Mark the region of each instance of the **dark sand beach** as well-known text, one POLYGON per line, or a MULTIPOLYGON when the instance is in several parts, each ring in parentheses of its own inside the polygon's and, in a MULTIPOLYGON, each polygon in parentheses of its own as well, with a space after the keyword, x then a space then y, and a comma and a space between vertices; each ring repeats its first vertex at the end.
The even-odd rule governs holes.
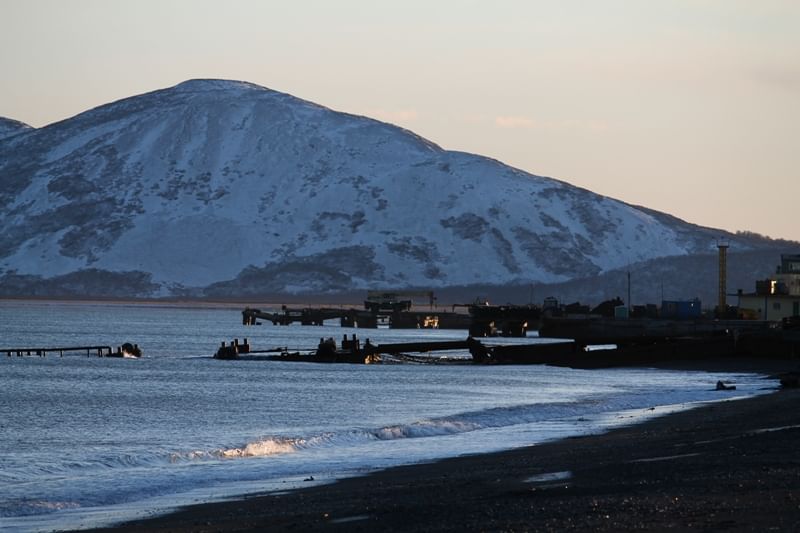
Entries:
MULTIPOLYGON (((459 457, 433 463, 400 467, 282 494, 249 496, 237 501, 197 505, 166 515, 119 526, 115 531, 297 531, 320 530, 351 531, 613 531, 631 530, 764 531, 800 531, 800 389, 780 390, 775 378, 764 380, 764 387, 775 392, 747 399, 717 402, 598 435, 567 439, 499 453, 459 457)), ((791 368, 797 365, 784 362, 774 366, 791 368)), ((720 390, 720 400, 733 393, 720 390)))

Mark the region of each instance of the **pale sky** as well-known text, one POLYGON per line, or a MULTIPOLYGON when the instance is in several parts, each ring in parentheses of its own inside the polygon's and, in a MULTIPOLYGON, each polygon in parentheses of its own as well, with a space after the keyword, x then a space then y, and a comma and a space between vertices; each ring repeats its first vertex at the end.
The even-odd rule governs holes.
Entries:
POLYGON ((370 116, 406 127, 445 148, 487 155, 535 174, 555 177, 604 195, 663 211, 697 224, 800 240, 800 0, 483 0, 328 0, 135 0, 0 0, 0 115, 39 127, 121 98, 174 85, 189 78, 223 78, 249 81, 342 111, 370 116))

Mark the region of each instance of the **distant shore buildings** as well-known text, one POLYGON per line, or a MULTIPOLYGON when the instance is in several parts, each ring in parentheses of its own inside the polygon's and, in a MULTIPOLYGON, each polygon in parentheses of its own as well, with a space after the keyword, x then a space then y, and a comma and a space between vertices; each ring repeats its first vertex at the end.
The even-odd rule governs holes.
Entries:
POLYGON ((741 312, 761 320, 778 321, 788 317, 800 316, 800 254, 781 255, 781 263, 778 267, 775 275, 765 280, 756 281, 756 289, 754 293, 739 293, 739 308, 741 312))

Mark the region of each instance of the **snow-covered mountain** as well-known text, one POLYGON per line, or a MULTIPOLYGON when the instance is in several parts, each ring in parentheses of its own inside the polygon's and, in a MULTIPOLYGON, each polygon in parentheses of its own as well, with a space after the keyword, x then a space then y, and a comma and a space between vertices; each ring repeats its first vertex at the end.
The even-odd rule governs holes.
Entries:
POLYGON ((760 246, 759 240, 692 225, 664 214, 632 206, 553 179, 536 176, 477 155, 446 150, 406 130, 368 118, 345 114, 249 83, 218 80, 191 80, 170 88, 118 101, 36 130, 5 120, 0 126, 0 160, 0 285, 5 292, 61 292, 65 288, 131 296, 323 292, 369 288, 440 287, 475 284, 552 283, 598 274, 633 262, 713 250, 717 237, 728 237, 739 250, 760 246))

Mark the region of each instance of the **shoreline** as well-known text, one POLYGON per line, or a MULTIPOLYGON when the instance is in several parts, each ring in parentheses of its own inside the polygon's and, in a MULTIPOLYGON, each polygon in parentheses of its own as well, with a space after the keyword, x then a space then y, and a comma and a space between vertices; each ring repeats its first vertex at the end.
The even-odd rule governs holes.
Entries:
MULTIPOLYGON (((506 451, 449 458, 430 463, 401 466, 287 492, 244 495, 232 500, 194 505, 162 515, 100 529, 111 531, 152 531, 335 530, 442 531, 485 530, 529 530, 714 529, 761 530, 765 528, 796 529, 800 524, 800 452, 796 445, 800 437, 797 410, 800 405, 800 390, 779 390, 745 399, 722 400, 590 436, 574 437, 506 451)), ((793 361, 765 366, 761 360, 761 375, 798 367, 793 361)), ((774 380, 765 380, 765 386, 779 386, 774 380)), ((704 365, 695 369, 715 371, 704 365)))

